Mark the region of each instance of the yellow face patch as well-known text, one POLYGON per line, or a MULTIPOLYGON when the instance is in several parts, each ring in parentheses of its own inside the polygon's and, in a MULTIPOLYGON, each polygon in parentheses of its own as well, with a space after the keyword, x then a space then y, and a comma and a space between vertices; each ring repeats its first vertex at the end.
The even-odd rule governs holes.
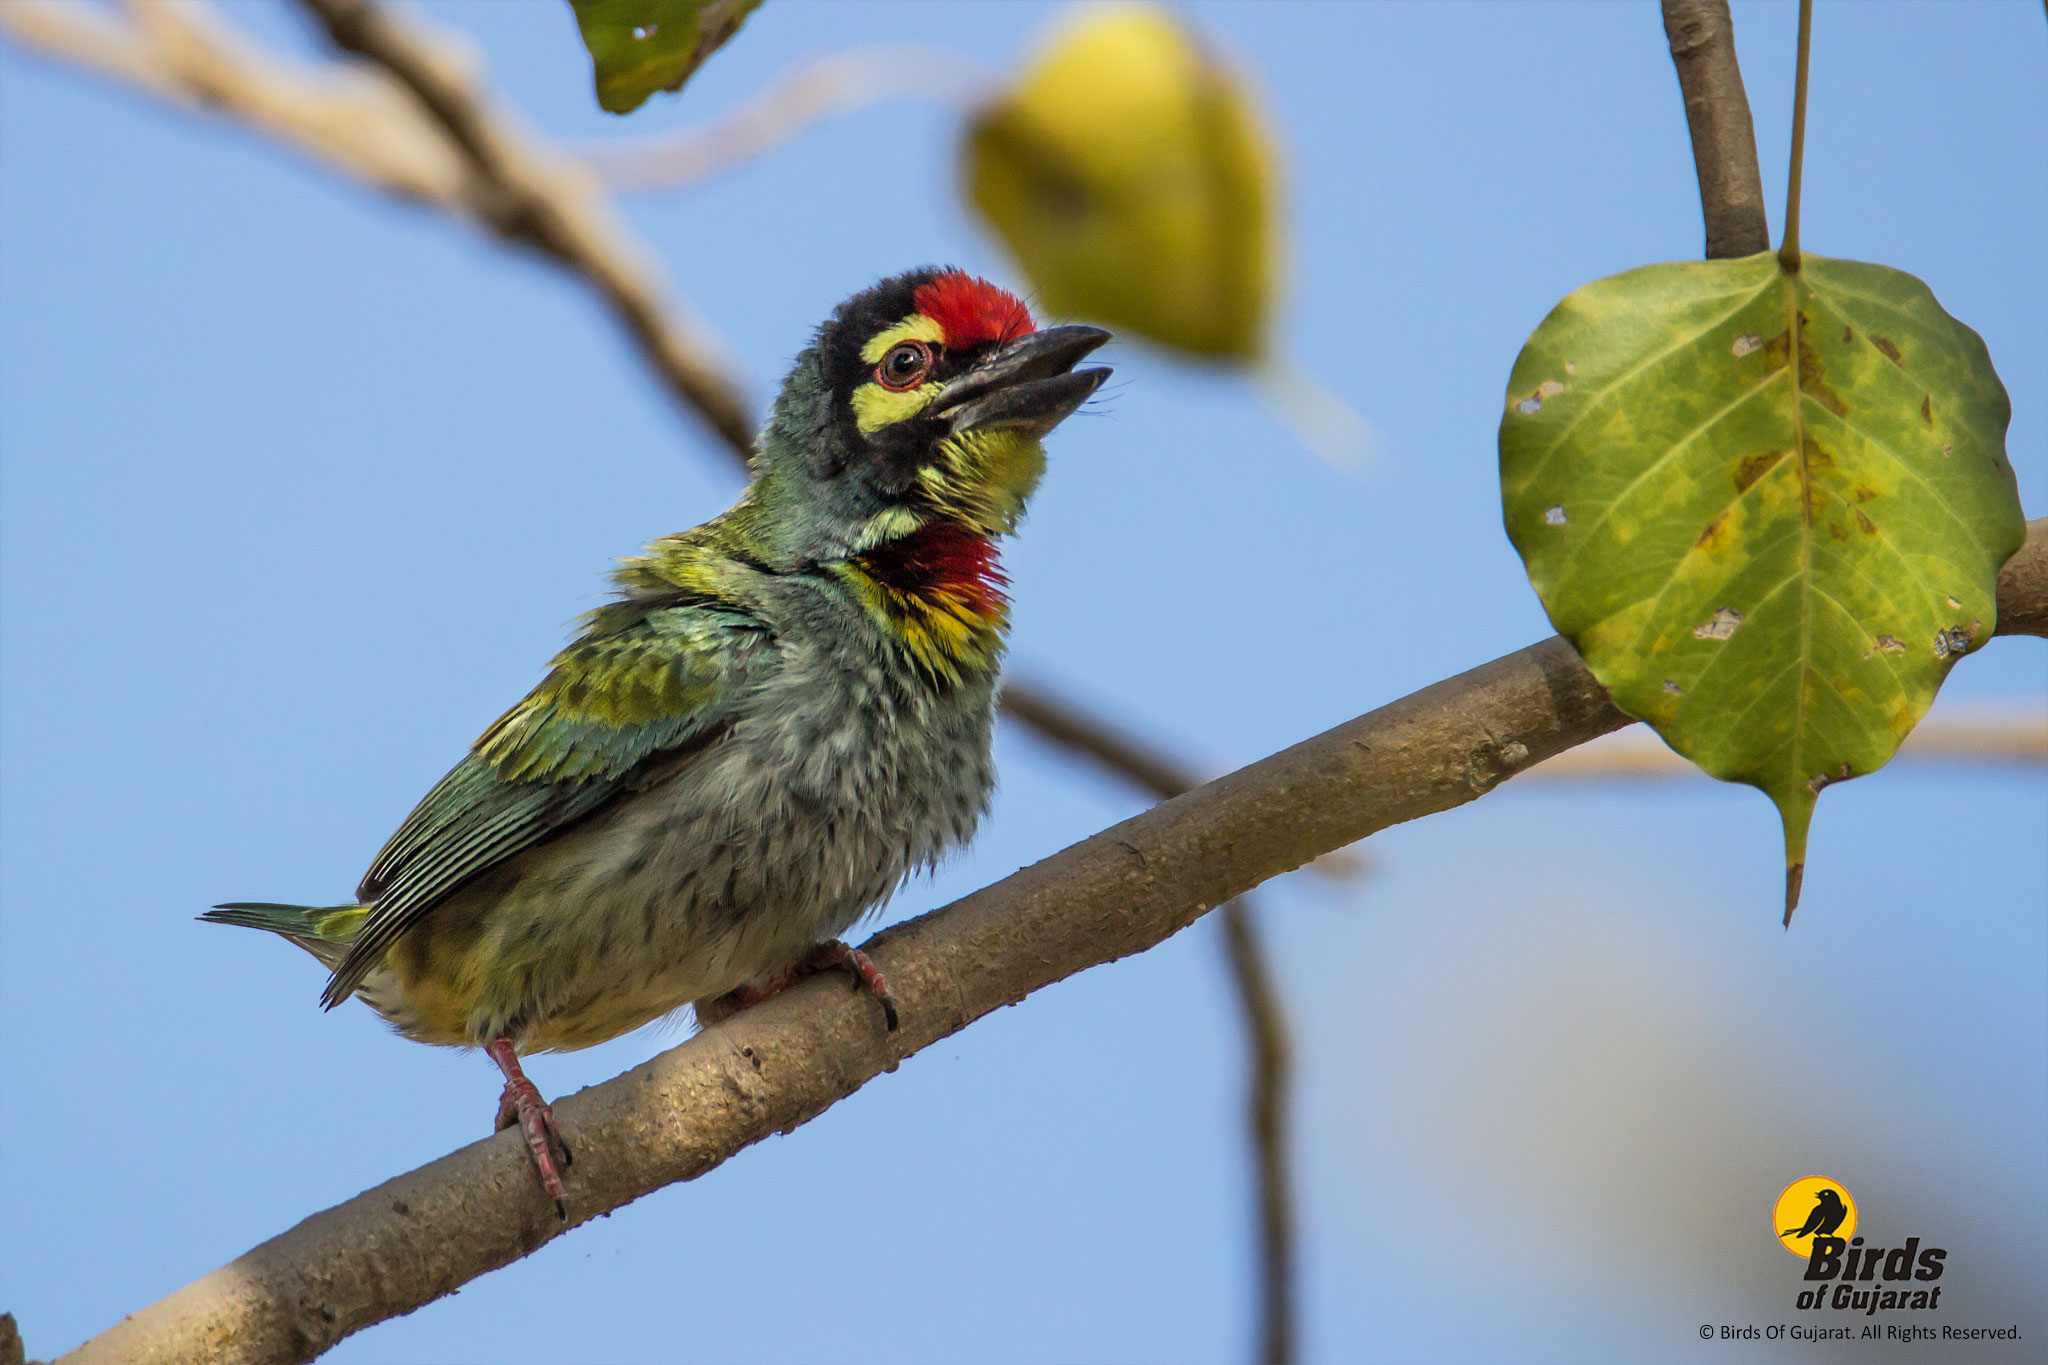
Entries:
POLYGON ((917 416, 937 395, 943 385, 932 381, 911 390, 893 391, 874 381, 857 388, 850 399, 858 429, 865 437, 884 427, 917 416))
MULTIPOLYGON (((870 435, 883 427, 917 416, 936 395, 941 386, 935 382, 928 382, 913 389, 897 391, 871 381, 857 388, 850 399, 858 429, 864 435, 870 435)), ((943 345, 944 333, 938 322, 924 314, 916 314, 881 332, 862 347, 861 356, 869 365, 878 364, 898 343, 917 340, 936 349, 943 345)))
POLYGON ((938 322, 924 314, 917 314, 879 333, 861 349, 862 360, 875 365, 898 343, 907 340, 922 341, 936 348, 943 346, 944 334, 938 322))

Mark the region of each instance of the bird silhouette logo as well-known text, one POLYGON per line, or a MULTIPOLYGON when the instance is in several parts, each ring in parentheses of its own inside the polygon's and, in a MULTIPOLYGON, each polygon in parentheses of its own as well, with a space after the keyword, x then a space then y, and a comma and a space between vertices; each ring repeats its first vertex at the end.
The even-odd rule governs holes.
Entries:
POLYGON ((1818 1191, 1814 1207, 1800 1227, 1784 1230, 1780 1235, 1786 1237, 1830 1236, 1834 1234, 1848 1215, 1848 1206, 1833 1188, 1823 1188, 1818 1191))
POLYGON ((1773 1233, 1789 1252, 1803 1260, 1809 1257, 1814 1239, 1820 1237, 1850 1238, 1854 1231, 1857 1217, 1854 1201, 1844 1186, 1828 1177, 1811 1176, 1795 1181, 1784 1190, 1774 1205, 1772 1227, 1773 1233))

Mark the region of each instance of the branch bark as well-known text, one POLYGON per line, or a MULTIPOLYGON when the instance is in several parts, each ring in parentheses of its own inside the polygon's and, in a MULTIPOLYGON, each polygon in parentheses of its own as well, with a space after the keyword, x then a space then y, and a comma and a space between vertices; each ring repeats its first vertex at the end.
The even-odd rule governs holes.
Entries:
MULTIPOLYGON (((1257 884, 1387 827, 1470 802, 1557 753, 1629 724, 1563 638, 1554 637, 1395 702, 1149 810, 942 909, 879 934, 865 946, 895 987, 904 1015, 897 1034, 879 1031, 870 1008, 827 983, 808 983, 781 994, 614 1079, 558 1102, 556 1112, 583 1159, 568 1173, 572 1220, 581 1223, 672 1182, 698 1177, 752 1143, 808 1121, 879 1074, 979 1018, 1069 975, 1151 947, 1257 884)), ((308 1360, 360 1328, 415 1309, 562 1233, 515 1133, 500 1133, 325 1211, 129 1318, 65 1358, 77 1362, 272 1362, 308 1360)), ((2048 581, 2048 522, 2037 521, 2002 584, 2039 586, 2048 581)), ((2041 633, 2048 600, 2001 593, 1999 633, 2041 633)))
POLYGON ((1769 232, 1751 115, 1736 56, 1727 0, 1662 0, 1663 22, 1684 100, 1701 197, 1705 230, 1705 256, 1710 259, 1748 256, 1770 249, 1769 232))

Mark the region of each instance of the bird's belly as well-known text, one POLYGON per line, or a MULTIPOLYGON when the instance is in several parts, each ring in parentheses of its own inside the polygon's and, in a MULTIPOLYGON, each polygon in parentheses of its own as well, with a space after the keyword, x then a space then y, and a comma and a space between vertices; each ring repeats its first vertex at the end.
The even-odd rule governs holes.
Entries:
POLYGON ((668 783, 635 795, 456 893, 400 944, 364 994, 404 1032, 427 1041, 476 1042, 509 1032, 525 1052, 574 1049, 605 1041, 701 1000, 759 981, 797 960, 812 944, 838 936, 889 897, 903 878, 969 838, 992 787, 986 721, 905 745, 865 724, 793 729, 786 717, 751 734, 746 726, 668 783))

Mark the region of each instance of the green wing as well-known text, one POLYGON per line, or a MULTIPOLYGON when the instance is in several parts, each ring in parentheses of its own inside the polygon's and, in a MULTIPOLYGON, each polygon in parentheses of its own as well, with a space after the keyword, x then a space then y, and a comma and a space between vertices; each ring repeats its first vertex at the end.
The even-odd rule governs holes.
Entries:
POLYGON ((730 705, 767 633, 750 616, 689 605, 652 611, 624 602, 597 612, 582 638, 558 655, 547 678, 478 739, 470 754, 434 787, 379 853, 358 890, 358 899, 374 907, 321 997, 329 1009, 347 999, 395 941, 466 880, 583 819, 613 800, 668 775, 725 733, 730 705))

